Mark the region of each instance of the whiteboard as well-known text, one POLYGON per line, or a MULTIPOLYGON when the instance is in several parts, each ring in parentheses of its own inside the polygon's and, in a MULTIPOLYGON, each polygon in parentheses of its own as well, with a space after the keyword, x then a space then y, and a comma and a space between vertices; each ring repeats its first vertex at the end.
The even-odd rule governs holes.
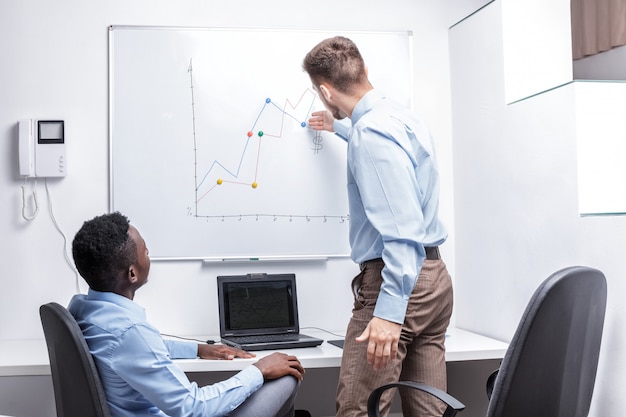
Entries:
POLYGON ((373 85, 406 106, 412 107, 412 36, 410 32, 342 32, 264 29, 186 28, 113 26, 109 30, 110 148, 110 210, 124 213, 145 237, 152 259, 198 259, 211 260, 285 257, 291 259, 349 255, 348 233, 349 221, 346 186, 346 143, 333 134, 316 132, 306 126, 310 113, 323 108, 301 66, 303 58, 311 48, 325 38, 341 34, 354 40, 364 57, 373 85))

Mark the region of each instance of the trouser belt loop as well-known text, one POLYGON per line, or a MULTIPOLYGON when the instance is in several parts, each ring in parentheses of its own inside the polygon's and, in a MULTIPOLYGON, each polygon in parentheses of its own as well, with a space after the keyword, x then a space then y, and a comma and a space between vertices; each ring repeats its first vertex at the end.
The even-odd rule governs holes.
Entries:
POLYGON ((366 268, 368 264, 378 263, 382 263, 383 262, 382 258, 376 258, 366 261, 365 261, 359 264, 360 270, 362 271, 366 268))
POLYGON ((433 246, 435 247, 425 247, 426 259, 431 260, 437 260, 441 259, 441 258, 438 246, 433 246))

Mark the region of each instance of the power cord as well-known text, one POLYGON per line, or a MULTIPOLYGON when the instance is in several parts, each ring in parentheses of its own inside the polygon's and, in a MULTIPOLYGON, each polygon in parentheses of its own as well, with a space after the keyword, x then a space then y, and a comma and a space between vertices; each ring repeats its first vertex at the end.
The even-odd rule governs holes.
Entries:
POLYGON ((197 342, 200 343, 213 344, 217 343, 215 341, 210 339, 208 340, 202 340, 194 338, 190 338, 169 334, 161 333, 161 336, 174 338, 184 340, 197 342))
POLYGON ((48 204, 48 210, 52 221, 56 229, 62 237, 64 242, 63 246, 63 250, 64 258, 67 264, 74 273, 75 275, 75 287, 76 293, 80 293, 80 285, 79 287, 80 277, 78 272, 71 261, 68 254, 68 240, 65 234, 60 227, 55 217, 53 210, 52 203, 52 199, 49 190, 48 185, 47 178, 44 178, 44 182, 48 204))
POLYGON ((312 326, 308 326, 306 327, 302 327, 301 330, 312 329, 319 330, 333 335, 339 337, 343 338, 346 336, 344 335, 332 332, 323 328, 312 326))

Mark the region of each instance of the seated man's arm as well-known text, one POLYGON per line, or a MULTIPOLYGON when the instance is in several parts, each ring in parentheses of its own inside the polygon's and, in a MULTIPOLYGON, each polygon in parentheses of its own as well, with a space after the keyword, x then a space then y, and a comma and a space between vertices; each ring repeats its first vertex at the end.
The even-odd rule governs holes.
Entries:
POLYGON ((176 340, 164 339, 164 342, 170 354, 170 358, 175 359, 187 359, 199 357, 203 359, 216 359, 231 360, 236 357, 241 358, 252 358, 257 355, 230 346, 219 344, 210 344, 176 340))
MULTIPOLYGON (((263 384, 263 374, 256 366, 250 366, 227 380, 204 387, 198 387, 196 383, 190 381, 182 370, 172 362, 169 350, 157 330, 148 325, 136 325, 127 331, 113 354, 112 363, 113 370, 134 389, 162 411, 169 415, 223 415, 235 409, 263 384)), ((178 342, 179 348, 185 348, 178 342)))

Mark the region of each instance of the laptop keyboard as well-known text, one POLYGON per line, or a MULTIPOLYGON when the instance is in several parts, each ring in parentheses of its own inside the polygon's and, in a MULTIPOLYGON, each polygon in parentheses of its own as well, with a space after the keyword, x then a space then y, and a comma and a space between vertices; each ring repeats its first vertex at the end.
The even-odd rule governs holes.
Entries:
POLYGON ((240 344, 251 344, 273 342, 281 342, 296 341, 300 339, 300 334, 272 334, 270 335, 241 336, 235 336, 228 337, 228 339, 240 344))

